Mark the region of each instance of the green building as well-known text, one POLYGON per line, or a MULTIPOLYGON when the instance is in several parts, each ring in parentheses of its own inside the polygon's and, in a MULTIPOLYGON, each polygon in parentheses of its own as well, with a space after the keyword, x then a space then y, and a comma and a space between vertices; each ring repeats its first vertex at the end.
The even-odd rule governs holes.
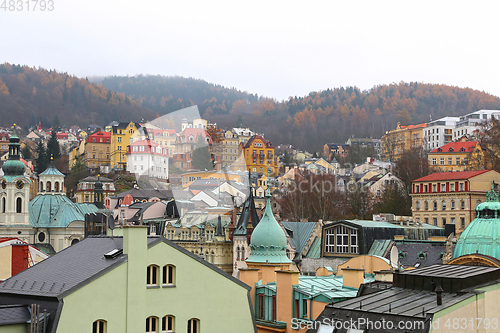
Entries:
POLYGON ((36 305, 39 326, 50 332, 122 333, 131 332, 168 332, 211 333, 256 332, 249 292, 250 287, 163 237, 147 236, 147 228, 142 226, 130 226, 123 229, 123 237, 89 237, 5 281, 0 284, 0 332, 26 332, 30 325, 30 305, 36 305))

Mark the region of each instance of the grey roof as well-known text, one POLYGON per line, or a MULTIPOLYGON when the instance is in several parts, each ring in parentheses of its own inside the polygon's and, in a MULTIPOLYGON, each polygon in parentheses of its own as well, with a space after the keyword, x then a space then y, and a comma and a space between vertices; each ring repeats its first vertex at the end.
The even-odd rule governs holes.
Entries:
MULTIPOLYGON (((445 242, 434 243, 426 242, 395 242, 400 255, 399 262, 404 267, 425 267, 437 264, 442 264, 442 258, 446 251, 446 247, 445 242)), ((453 247, 452 252, 453 254, 453 247)))
POLYGON ((100 176, 98 177, 96 176, 89 176, 83 179, 79 180, 79 182, 96 182, 98 179, 99 178, 99 181, 104 182, 113 182, 113 180, 109 178, 100 176))
POLYGON ((239 217, 235 230, 233 234, 236 235, 247 235, 247 230, 248 224, 251 223, 252 227, 255 228, 260 220, 258 216, 254 201, 253 191, 250 192, 245 201, 242 207, 242 210, 239 217))
POLYGON ((136 222, 140 220, 140 216, 150 207, 159 202, 136 202, 129 206, 129 208, 135 209, 139 209, 138 210, 134 215, 133 217, 128 220, 128 221, 132 221, 136 222))
POLYGON ((290 241, 297 251, 298 255, 298 258, 300 258, 304 249, 308 242, 311 237, 314 230, 317 225, 317 222, 281 222, 290 237, 290 241))
MULTIPOLYGON (((173 198, 173 194, 171 190, 143 189, 134 188, 110 197, 116 199, 123 199, 128 193, 132 196, 134 200, 148 200, 153 197, 157 197, 161 200, 165 200, 167 201, 173 198)), ((118 200, 115 208, 119 207, 118 200)))
POLYGON ((31 314, 28 308, 28 306, 24 305, 4 305, 0 307, 0 326, 5 325, 9 325, 27 323, 31 318, 31 314))
MULTIPOLYGON (((127 261, 127 254, 122 254, 110 259, 104 258, 104 254, 116 249, 123 249, 123 237, 96 236, 87 238, 71 246, 6 280, 0 284, 0 298, 4 294, 26 295, 30 296, 53 297, 60 299, 127 261)), ((164 237, 154 236, 147 236, 148 248, 163 242, 187 255, 250 291, 251 288, 242 282, 209 263, 164 237)))

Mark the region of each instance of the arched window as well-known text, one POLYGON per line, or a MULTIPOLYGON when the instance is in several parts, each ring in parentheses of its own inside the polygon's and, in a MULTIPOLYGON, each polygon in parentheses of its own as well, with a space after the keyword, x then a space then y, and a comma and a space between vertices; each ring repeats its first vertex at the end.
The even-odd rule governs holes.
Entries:
POLYGON ((146 332, 149 333, 154 333, 158 332, 158 317, 151 316, 146 319, 146 332))
POLYGON ((106 333, 106 327, 107 322, 104 320, 97 320, 93 322, 93 324, 92 333, 106 333))
POLYGON ((59 192, 59 182, 55 182, 55 184, 54 188, 55 192, 59 192))
POLYGON ((241 248, 241 259, 244 260, 245 260, 245 248, 243 245, 241 248))
POLYGON ((22 198, 18 197, 16 200, 16 213, 21 213, 22 211, 22 198))
POLYGON ((237 246, 237 258, 235 259, 240 260, 241 259, 240 252, 240 248, 241 247, 237 246))
POLYGON ((197 319, 193 318, 188 321, 188 328, 187 333, 199 333, 200 331, 200 321, 197 319))
POLYGON ((43 182, 40 182, 40 192, 43 192, 43 182))
POLYGON ((158 285, 158 266, 154 265, 151 265, 147 267, 147 285, 149 286, 153 286, 158 285))
POLYGON ((213 251, 212 251, 210 255, 210 262, 213 264, 214 263, 215 255, 213 251))
POLYGON ((163 266, 163 281, 162 281, 164 285, 175 285, 175 266, 173 265, 167 265, 163 266))
POLYGON ((52 188, 51 187, 51 182, 49 181, 47 181, 46 186, 46 190, 47 192, 51 192, 52 188))
POLYGON ((175 317, 171 315, 167 315, 162 318, 162 332, 174 332, 175 330, 175 317))
POLYGON ((79 242, 79 239, 75 239, 77 238, 73 239, 71 242, 71 245, 73 245, 79 242))

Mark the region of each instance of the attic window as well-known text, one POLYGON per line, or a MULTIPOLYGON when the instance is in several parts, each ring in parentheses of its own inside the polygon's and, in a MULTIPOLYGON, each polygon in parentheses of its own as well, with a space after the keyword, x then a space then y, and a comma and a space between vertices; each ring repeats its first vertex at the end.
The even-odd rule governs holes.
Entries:
POLYGON ((404 259, 406 255, 406 252, 400 251, 399 250, 398 258, 400 259, 404 259))
POLYGON ((427 257, 427 253, 423 252, 420 252, 418 255, 418 259, 421 260, 425 260, 427 257))
POLYGON ((103 255, 107 259, 111 259, 115 258, 119 256, 123 253, 123 250, 121 249, 115 249, 103 255))
POLYGON ((450 152, 453 152, 454 150, 451 146, 449 149, 450 152))
POLYGON ((465 152, 465 148, 462 147, 460 150, 460 152, 465 152))

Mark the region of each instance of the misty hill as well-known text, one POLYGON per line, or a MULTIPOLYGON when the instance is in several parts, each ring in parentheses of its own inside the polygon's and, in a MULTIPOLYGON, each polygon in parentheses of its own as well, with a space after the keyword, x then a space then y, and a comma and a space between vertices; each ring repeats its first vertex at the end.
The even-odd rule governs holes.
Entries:
POLYGON ((135 101, 121 93, 116 93, 100 85, 88 82, 87 80, 52 70, 38 69, 25 66, 6 64, 0 65, 0 125, 7 126, 16 123, 25 128, 35 125, 41 120, 43 128, 51 127, 56 115, 60 124, 69 126, 76 125, 84 127, 92 123, 102 126, 107 124, 113 120, 134 121, 139 121, 143 118, 152 120, 157 115, 150 110, 142 107, 135 101))
POLYGON ((162 114, 193 105, 198 105, 201 115, 222 127, 245 126, 265 134, 267 138, 275 143, 293 143, 297 148, 318 151, 325 142, 345 142, 350 136, 379 138, 387 131, 394 128, 399 121, 404 125, 420 123, 446 116, 457 116, 482 109, 500 109, 500 98, 477 90, 444 85, 412 82, 376 86, 366 92, 354 87, 342 87, 311 93, 307 96, 290 98, 282 102, 209 83, 205 81, 188 78, 156 76, 116 77, 103 78, 102 84, 108 88, 130 96, 144 107, 162 114))

